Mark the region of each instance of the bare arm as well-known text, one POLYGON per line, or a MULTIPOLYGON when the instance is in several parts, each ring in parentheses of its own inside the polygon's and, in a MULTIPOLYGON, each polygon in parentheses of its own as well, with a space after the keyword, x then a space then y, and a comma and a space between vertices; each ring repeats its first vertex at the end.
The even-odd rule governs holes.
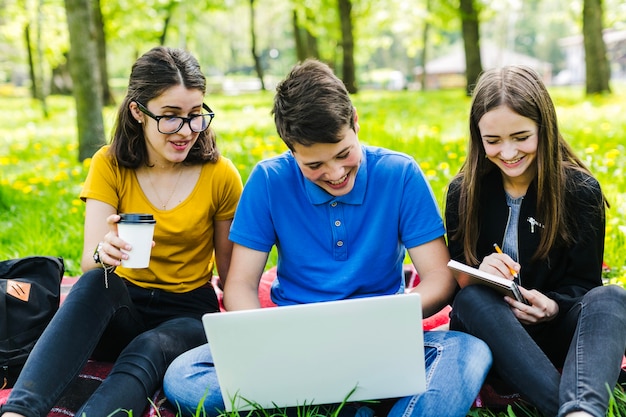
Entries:
POLYGON ((407 250, 420 278, 420 283, 411 291, 421 294, 422 300, 424 317, 428 317, 438 312, 450 302, 456 287, 456 282, 451 271, 447 266, 449 259, 449 253, 443 238, 443 237, 407 250))
POLYGON ((227 310, 240 310, 257 308, 261 308, 258 296, 258 290, 260 279, 263 273, 269 253, 257 251, 234 243, 227 282, 224 287, 224 305, 227 310))
MULTIPOLYGON (((84 232, 83 251, 81 259, 81 268, 83 272, 102 266, 95 263, 93 259, 93 254, 99 243, 104 241, 106 235, 111 232, 111 227, 107 222, 107 218, 112 215, 117 213, 114 207, 106 203, 92 199, 87 199, 86 204, 84 228, 84 232)), ((109 257, 108 261, 102 260, 108 263, 111 259, 109 257)))
POLYGON ((228 238, 230 227, 232 223, 232 219, 228 220, 218 221, 214 222, 214 236, 213 236, 215 252, 215 258, 218 275, 222 286, 225 284, 230 265, 233 247, 233 243, 228 238))

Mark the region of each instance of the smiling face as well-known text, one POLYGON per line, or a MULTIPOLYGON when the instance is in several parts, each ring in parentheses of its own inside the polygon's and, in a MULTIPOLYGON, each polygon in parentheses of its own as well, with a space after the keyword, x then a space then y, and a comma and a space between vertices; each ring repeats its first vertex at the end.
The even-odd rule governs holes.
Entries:
POLYGON ((357 173, 361 162, 362 152, 357 134, 358 130, 358 123, 353 130, 346 126, 340 136, 341 140, 336 143, 316 143, 310 146, 306 146, 298 144, 293 145, 293 154, 304 176, 330 194, 337 197, 348 194, 353 189, 357 173))
MULTIPOLYGON (((183 162, 194 144, 198 138, 199 133, 191 131, 189 124, 185 123, 179 131, 173 134, 166 134, 160 133, 157 127, 157 121, 140 111, 135 102, 131 102, 130 107, 133 117, 142 123, 148 154, 149 164, 165 165, 183 162)), ((197 89, 188 89, 181 85, 177 85, 168 89, 162 94, 146 103, 141 103, 156 116, 178 116, 187 117, 191 115, 204 113, 202 107, 204 95, 202 91, 197 89)))
POLYGON ((478 122, 478 126, 487 158, 501 170, 505 183, 505 188, 513 195, 523 195, 536 174, 537 170, 537 164, 536 160, 538 144, 537 126, 534 121, 515 112, 507 106, 499 106, 485 113, 478 122))

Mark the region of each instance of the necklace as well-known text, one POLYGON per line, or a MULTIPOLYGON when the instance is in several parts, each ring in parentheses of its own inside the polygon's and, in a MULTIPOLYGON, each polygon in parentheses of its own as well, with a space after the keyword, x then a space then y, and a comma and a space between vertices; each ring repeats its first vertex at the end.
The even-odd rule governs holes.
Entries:
POLYGON ((158 192, 158 191, 153 182, 150 174, 150 170, 148 169, 147 173, 148 179, 152 187, 155 194, 161 205, 163 211, 164 210, 165 210, 172 197, 176 190, 180 179, 181 178, 183 169, 181 164, 178 176, 174 185, 169 195, 169 196, 165 202, 162 200, 158 192))

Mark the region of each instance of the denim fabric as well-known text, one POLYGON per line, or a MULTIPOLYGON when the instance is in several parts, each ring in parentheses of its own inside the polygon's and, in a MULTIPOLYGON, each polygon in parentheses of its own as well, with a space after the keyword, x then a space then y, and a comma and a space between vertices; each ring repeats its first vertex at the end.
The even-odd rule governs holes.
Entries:
POLYGON ((546 323, 524 326, 516 318, 500 294, 484 286, 476 285, 463 288, 457 295, 453 304, 450 328, 465 331, 485 341, 492 351, 494 363, 493 372, 544 414, 550 416, 563 416, 570 412, 582 410, 598 417, 605 417, 610 394, 617 381, 626 344, 626 290, 616 286, 596 287, 580 298, 569 311, 559 313, 556 319, 546 323))
POLYGON ((29 417, 44 417, 91 357, 104 360, 116 360, 112 371, 76 415, 99 416, 128 415, 127 410, 139 417, 148 405, 148 400, 160 386, 167 366, 176 356, 207 341, 200 319, 203 312, 216 310, 217 302, 212 288, 202 288, 185 294, 177 294, 131 286, 114 274, 108 275, 108 289, 104 284, 103 269, 95 269, 84 274, 73 287, 61 307, 36 344, 2 411, 13 411, 29 417))
MULTIPOLYGON (((460 417, 466 416, 483 383, 491 364, 491 354, 486 345, 476 338, 460 332, 449 332, 431 331, 424 334, 427 391, 421 394, 398 399, 389 412, 389 417, 417 417, 421 416, 460 417)), ((178 358, 169 366, 164 379, 164 391, 171 402, 178 405, 183 412, 192 415, 200 404, 209 416, 214 417, 224 410, 224 405, 217 379, 210 350, 208 344, 191 350, 178 358)), ((361 407, 356 407, 352 404, 340 415, 365 416, 374 415, 367 404, 361 407)))

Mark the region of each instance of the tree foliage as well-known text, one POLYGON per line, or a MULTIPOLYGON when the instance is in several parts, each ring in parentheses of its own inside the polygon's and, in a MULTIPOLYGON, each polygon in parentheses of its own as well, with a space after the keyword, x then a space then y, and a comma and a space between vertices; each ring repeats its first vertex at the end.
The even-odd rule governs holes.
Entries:
MULTIPOLYGON (((587 54, 597 64, 602 53, 598 34, 602 29, 602 18, 606 20, 605 26, 626 29, 626 4, 621 0, 417 0, 413 2, 393 0, 224 0, 213 2, 188 2, 180 0, 90 0, 101 12, 100 39, 98 43, 100 79, 114 82, 111 89, 103 82, 103 98, 107 106, 113 103, 114 95, 124 88, 131 65, 137 57, 155 45, 162 44, 189 49, 197 56, 209 79, 210 90, 223 88, 225 78, 256 77, 269 88, 288 71, 294 63, 307 57, 314 57, 331 64, 353 92, 362 83, 377 84, 370 75, 377 71, 401 72, 409 83, 417 81, 418 67, 424 67, 428 61, 443 56, 465 40, 467 86, 471 85, 481 67, 479 45, 489 42, 551 63, 555 73, 566 66, 559 40, 567 36, 583 34, 583 29, 602 6, 611 12, 600 18, 590 35, 585 31, 587 54)), ((63 79, 63 66, 68 58, 69 34, 65 12, 66 4, 60 0, 0 0, 0 79, 22 85, 44 88, 63 79), (26 44, 26 29, 30 36, 30 50, 26 44), (32 63, 28 71, 29 50, 32 63)), ((596 65, 587 68, 589 81, 602 80, 609 70, 596 65)), ((604 91, 605 86, 589 88, 604 91)), ((83 79, 90 72, 83 69, 83 79)))

